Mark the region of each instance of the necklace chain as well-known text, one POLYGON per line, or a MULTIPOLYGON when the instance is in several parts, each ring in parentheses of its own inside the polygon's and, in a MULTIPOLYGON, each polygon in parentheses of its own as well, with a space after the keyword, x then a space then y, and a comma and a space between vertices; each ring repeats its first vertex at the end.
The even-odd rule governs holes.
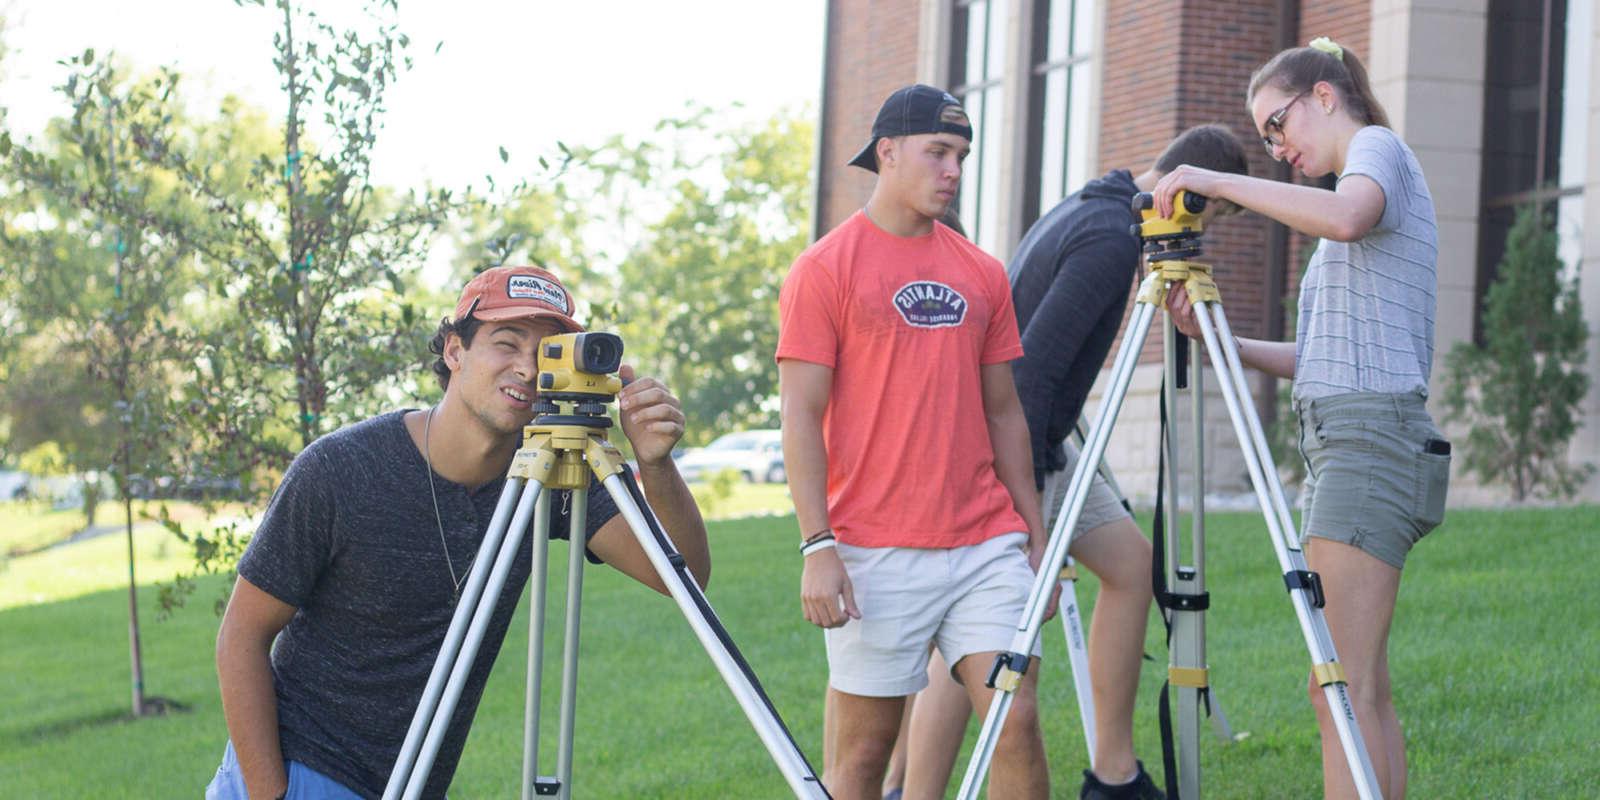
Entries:
MULTIPOLYGON (((439 510, 431 461, 431 421, 437 406, 429 408, 425 422, 424 453, 431 498, 440 540, 453 588, 452 605, 459 601, 461 587, 467 577, 466 570, 459 579, 455 573, 439 510)), ((466 569, 470 570, 471 560, 466 569)))

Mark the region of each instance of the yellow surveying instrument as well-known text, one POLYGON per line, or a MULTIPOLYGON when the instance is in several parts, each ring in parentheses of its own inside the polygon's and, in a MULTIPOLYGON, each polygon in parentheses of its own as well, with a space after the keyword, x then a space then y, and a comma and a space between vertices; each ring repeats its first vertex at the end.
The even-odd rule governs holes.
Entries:
POLYGON ((619 451, 602 434, 612 423, 606 408, 623 386, 616 373, 621 363, 623 341, 613 333, 587 332, 546 337, 538 344, 538 390, 532 423, 524 427, 522 445, 511 461, 504 488, 384 792, 383 800, 412 800, 421 795, 487 627, 532 517, 535 538, 532 549, 530 630, 521 797, 527 800, 534 796, 571 797, 579 628, 588 492, 592 477, 603 485, 797 798, 829 797, 748 664, 731 639, 654 514, 619 451), (548 488, 571 491, 569 561, 556 775, 538 775, 540 713, 550 511, 548 488))
MULTIPOLYGON (((1141 219, 1132 230, 1142 241, 1147 267, 1101 406, 1085 440, 1041 564, 1061 564, 1087 498, 1094 469, 1100 463, 1154 317, 1173 286, 1183 285, 1190 300, 1223 395, 1312 663, 1312 672, 1323 691, 1361 799, 1379 800, 1381 796, 1324 616, 1321 577, 1308 569, 1270 450, 1243 374, 1243 367, 1209 266, 1189 260, 1200 255, 1206 197, 1180 191, 1171 217, 1160 217, 1148 192, 1135 195, 1132 209, 1141 219)), ((1187 340, 1187 351, 1179 351, 1179 333, 1170 324, 1165 327, 1160 485, 1172 487, 1157 510, 1158 528, 1165 528, 1164 544, 1155 548, 1156 599, 1169 626, 1169 683, 1176 691, 1178 753, 1166 759, 1168 793, 1173 799, 1196 800, 1200 797, 1199 748, 1200 716, 1203 710, 1219 711, 1211 695, 1204 646, 1204 613, 1209 603, 1203 574, 1204 489, 1203 414, 1199 341, 1187 340), (1187 375, 1196 429, 1190 563, 1178 563, 1177 448, 1166 432, 1166 420, 1177 416, 1176 394, 1165 389, 1178 386, 1182 356, 1187 356, 1187 375)), ((962 800, 975 800, 1043 618, 1057 575, 1041 568, 1009 651, 998 655, 989 683, 996 690, 959 792, 962 800)))

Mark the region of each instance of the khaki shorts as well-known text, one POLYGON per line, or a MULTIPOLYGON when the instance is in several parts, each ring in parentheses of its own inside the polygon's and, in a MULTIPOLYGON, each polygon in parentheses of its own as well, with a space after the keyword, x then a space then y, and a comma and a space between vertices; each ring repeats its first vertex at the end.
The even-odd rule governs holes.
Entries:
MULTIPOLYGON (((1009 650, 1020 625, 1035 575, 1027 562, 1026 533, 1008 533, 974 545, 949 549, 871 548, 840 544, 836 547, 850 579, 860 618, 824 632, 832 687, 844 693, 872 697, 895 697, 913 694, 926 686, 930 641, 934 642, 952 670, 965 655, 1009 650)), ((1041 653, 1036 642, 1032 655, 1041 653)))
MULTIPOLYGON (((1131 516, 1097 469, 1091 480, 1088 494, 1069 541, 1076 539, 1084 533, 1099 527, 1131 516)), ((1078 462, 1080 453, 1072 440, 1062 442, 1068 459, 1063 470, 1046 472, 1044 489, 1041 493, 1041 510, 1047 533, 1053 533, 1064 503, 1073 472, 1078 462)))
POLYGON ((1411 547, 1443 520, 1451 460, 1448 444, 1426 410, 1422 396, 1414 394, 1346 394, 1296 402, 1301 426, 1300 447, 1308 468, 1303 497, 1303 537, 1318 537, 1349 544, 1400 570, 1411 547))

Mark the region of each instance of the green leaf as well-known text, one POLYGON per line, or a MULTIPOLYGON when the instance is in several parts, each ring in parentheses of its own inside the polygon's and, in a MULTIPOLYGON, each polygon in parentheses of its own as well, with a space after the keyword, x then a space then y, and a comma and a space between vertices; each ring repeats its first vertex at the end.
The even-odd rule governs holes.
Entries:
POLYGON ((504 146, 500 146, 498 149, 500 159, 503 163, 507 163, 509 158, 509 154, 507 150, 504 146))

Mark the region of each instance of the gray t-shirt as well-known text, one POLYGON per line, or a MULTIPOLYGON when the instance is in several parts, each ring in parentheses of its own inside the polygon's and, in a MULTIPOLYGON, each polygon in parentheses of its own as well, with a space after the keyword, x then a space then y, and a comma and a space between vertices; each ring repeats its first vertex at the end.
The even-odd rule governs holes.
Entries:
POLYGON ((1415 155, 1393 131, 1381 126, 1366 126, 1352 138, 1341 180, 1353 175, 1366 175, 1381 187, 1386 204, 1378 223, 1362 239, 1347 243, 1321 239, 1309 266, 1300 291, 1294 395, 1299 400, 1356 392, 1425 394, 1432 363, 1436 298, 1437 229, 1431 196, 1415 155))
MULTIPOLYGON (((271 659, 284 758, 299 761, 370 798, 380 798, 451 619, 453 589, 430 496, 426 463, 407 432, 401 410, 364 421, 313 441, 291 464, 238 568, 242 578, 298 610, 276 640, 271 659)), ((454 773, 481 693, 529 574, 533 535, 527 534, 495 610, 426 787, 425 797, 442 797, 454 773)), ((439 513, 457 579, 466 577, 503 489, 503 478, 472 489, 433 475, 439 513)), ((590 485, 587 526, 590 536, 617 512, 603 487, 590 485)), ((551 537, 568 538, 570 493, 552 495, 551 537)), ((449 446, 435 437, 434 447, 449 446)))

